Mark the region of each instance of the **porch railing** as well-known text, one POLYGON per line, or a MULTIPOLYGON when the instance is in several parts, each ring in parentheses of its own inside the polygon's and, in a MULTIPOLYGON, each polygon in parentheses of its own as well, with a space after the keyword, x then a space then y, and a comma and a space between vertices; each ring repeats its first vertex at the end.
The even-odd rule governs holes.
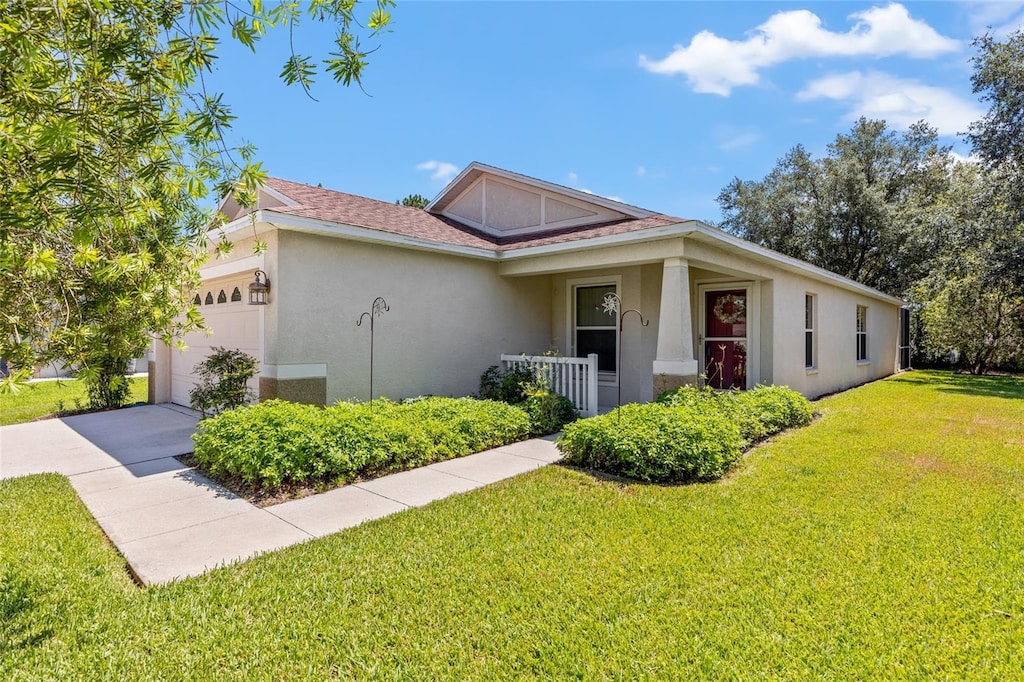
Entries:
POLYGON ((530 367, 546 380, 551 389, 570 400, 580 416, 596 416, 598 412, 598 395, 597 354, 591 354, 584 358, 544 356, 531 356, 502 354, 500 358, 507 370, 523 366, 530 367))

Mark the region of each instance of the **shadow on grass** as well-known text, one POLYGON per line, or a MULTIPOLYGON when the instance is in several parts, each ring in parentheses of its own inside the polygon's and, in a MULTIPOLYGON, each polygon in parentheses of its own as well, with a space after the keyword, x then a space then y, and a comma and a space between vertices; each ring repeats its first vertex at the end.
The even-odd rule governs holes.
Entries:
POLYGON ((1012 399, 1024 399, 1024 376, 1016 375, 1001 376, 960 374, 951 372, 925 370, 907 372, 892 378, 893 382, 930 386, 941 392, 988 397, 994 397, 1012 399))
POLYGON ((35 615, 40 592, 26 579, 16 574, 13 569, 7 569, 0 576, 0 644, 0 648, 9 647, 13 649, 23 649, 40 645, 53 636, 53 629, 36 622, 35 615))

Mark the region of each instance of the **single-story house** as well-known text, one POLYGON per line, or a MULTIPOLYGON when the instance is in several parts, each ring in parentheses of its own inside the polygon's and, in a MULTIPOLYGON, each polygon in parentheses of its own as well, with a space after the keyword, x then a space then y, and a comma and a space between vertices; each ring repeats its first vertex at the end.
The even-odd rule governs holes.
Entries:
POLYGON ((503 356, 554 354, 575 367, 570 384, 586 383, 601 406, 653 399, 663 390, 703 380, 716 387, 750 388, 758 383, 785 384, 811 398, 883 377, 900 369, 901 330, 907 323, 901 300, 807 263, 757 246, 699 221, 673 217, 479 163, 471 163, 423 210, 275 178, 267 179, 252 217, 229 196, 221 204, 233 253, 202 268, 203 288, 195 294, 212 335, 189 334, 184 354, 158 343, 150 354, 151 401, 187 404, 195 367, 214 345, 242 349, 259 359, 258 396, 316 403, 369 398, 372 320, 373 396, 468 395, 477 391, 481 374, 503 356), (263 305, 250 305, 249 288, 256 272, 269 286, 263 305), (258 237, 268 248, 257 256, 252 247, 258 237))

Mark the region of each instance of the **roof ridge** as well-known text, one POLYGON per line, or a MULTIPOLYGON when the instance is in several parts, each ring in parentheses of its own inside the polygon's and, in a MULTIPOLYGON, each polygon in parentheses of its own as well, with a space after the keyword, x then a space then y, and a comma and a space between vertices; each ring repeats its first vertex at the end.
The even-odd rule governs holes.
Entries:
MULTIPOLYGON (((318 186, 307 183, 269 175, 265 179, 301 186, 313 190, 343 195, 365 201, 379 203, 385 205, 404 209, 421 210, 416 207, 402 205, 400 201, 392 202, 387 201, 354 193, 322 186, 318 186)), ((298 201, 294 196, 288 198, 298 201)), ((309 206, 309 204, 299 204, 302 205, 309 206)), ((287 196, 287 192, 282 192, 287 196)))

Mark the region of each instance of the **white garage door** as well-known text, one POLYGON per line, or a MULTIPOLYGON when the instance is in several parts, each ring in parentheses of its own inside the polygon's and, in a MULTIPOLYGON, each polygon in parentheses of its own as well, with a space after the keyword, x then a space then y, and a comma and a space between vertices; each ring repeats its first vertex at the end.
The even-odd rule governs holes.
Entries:
MULTIPOLYGON (((200 308, 207 326, 213 332, 208 336, 204 331, 189 333, 183 338, 188 347, 186 351, 171 350, 171 402, 186 406, 190 405, 189 394, 196 382, 193 373, 195 366, 207 358, 214 346, 241 350, 259 359, 259 317, 260 307, 249 305, 247 300, 234 301, 230 299, 239 297, 238 293, 245 292, 245 285, 232 282, 227 285, 205 286, 200 296, 204 303, 200 308)), ((258 376, 251 381, 251 389, 258 390, 258 376)))

